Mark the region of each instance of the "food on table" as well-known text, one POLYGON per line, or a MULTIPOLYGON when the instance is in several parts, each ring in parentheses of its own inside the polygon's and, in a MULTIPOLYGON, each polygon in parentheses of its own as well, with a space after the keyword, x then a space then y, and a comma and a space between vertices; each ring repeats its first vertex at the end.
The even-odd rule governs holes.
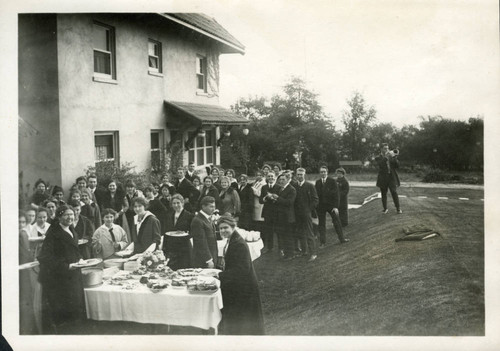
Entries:
POLYGON ((199 268, 188 268, 186 269, 180 269, 176 271, 177 274, 184 277, 193 277, 199 275, 201 272, 202 274, 203 269, 199 268))

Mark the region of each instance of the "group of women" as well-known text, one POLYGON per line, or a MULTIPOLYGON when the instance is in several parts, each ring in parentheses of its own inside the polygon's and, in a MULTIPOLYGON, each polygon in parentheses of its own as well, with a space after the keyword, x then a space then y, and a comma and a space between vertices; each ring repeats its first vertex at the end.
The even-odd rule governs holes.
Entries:
MULTIPOLYGON (((246 242, 237 234, 236 227, 239 217, 250 224, 252 216, 241 212, 251 209, 246 202, 243 206, 240 197, 241 191, 234 177, 234 170, 221 177, 217 168, 197 186, 194 178, 193 186, 199 192, 190 200, 177 193, 174 185, 165 176, 161 185, 153 184, 140 191, 131 180, 126 182, 124 191, 116 180, 109 183, 106 190, 87 188, 87 178, 79 177, 65 202, 63 189, 55 186, 49 196, 46 182, 42 180, 37 181, 30 207, 20 214, 20 264, 37 258, 40 263, 39 280, 43 288, 42 299, 44 315, 43 325, 44 333, 56 333, 60 334, 75 333, 85 318, 85 309, 81 273, 74 264, 82 258, 100 257, 104 259, 113 257, 116 252, 125 249, 130 243, 134 244, 134 253, 142 253, 152 245, 165 251, 169 266, 174 270, 191 267, 191 243, 189 235, 174 235, 182 232, 189 233, 193 213, 183 208, 188 201, 193 212, 198 210, 199 201, 207 195, 216 198, 217 209, 223 214, 219 223, 220 235, 227 238, 225 268, 220 277, 224 303, 223 316, 224 326, 223 331, 229 334, 263 334, 262 315, 256 277, 246 242), (32 237, 43 239, 43 244, 34 251, 26 239, 32 237), (254 301, 250 306, 247 301, 254 301)), ((243 194, 243 200, 253 203, 253 199, 243 194)))

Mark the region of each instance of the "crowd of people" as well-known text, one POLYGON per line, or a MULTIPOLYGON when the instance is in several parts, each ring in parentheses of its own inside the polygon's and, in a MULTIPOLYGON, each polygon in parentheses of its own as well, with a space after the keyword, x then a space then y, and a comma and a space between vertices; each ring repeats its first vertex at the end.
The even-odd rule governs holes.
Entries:
POLYGON ((165 174, 160 185, 153 183, 140 190, 132 180, 127 180, 124 185, 114 180, 102 187, 96 175, 77 177, 66 199, 64 191, 60 186, 53 186, 50 192, 45 181, 38 180, 28 208, 20 212, 20 264, 38 259, 40 266, 39 280, 43 288, 42 296, 53 331, 70 332, 74 321, 84 319, 84 305, 80 271, 73 266, 81 258, 113 258, 115 254, 133 244, 133 253, 142 253, 151 246, 164 251, 170 267, 175 270, 183 268, 219 268, 224 270, 220 275, 224 303, 223 318, 226 332, 234 334, 263 334, 262 316, 255 273, 246 244, 237 233, 238 228, 260 231, 264 246, 262 254, 275 252, 285 261, 307 256, 309 262, 316 260, 319 248, 325 247, 326 239, 326 213, 332 219, 336 233, 341 243, 349 241, 344 234, 344 227, 348 225, 347 201, 349 185, 343 168, 336 169, 336 178, 329 177, 327 166, 320 167, 320 178, 313 184, 306 181, 306 170, 300 167, 295 172, 284 170, 278 165, 265 165, 257 171, 254 182, 245 174, 236 175, 233 169, 221 170, 213 166, 202 180, 195 170, 195 165, 191 163, 186 169, 179 168, 173 181, 165 174), (228 241, 223 253, 218 253, 217 242, 226 237, 228 241), (251 290, 254 302, 248 313, 247 296, 251 290), (43 244, 34 246, 29 244, 30 238, 43 239, 43 244), (249 287, 240 298, 241 290, 235 284, 249 287), (232 317, 237 323, 231 323, 232 317))

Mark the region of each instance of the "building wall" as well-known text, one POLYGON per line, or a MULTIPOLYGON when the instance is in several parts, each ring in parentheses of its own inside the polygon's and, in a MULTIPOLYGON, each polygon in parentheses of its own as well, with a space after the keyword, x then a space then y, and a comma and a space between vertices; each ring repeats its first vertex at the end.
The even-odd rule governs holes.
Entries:
POLYGON ((60 128, 59 120, 58 73, 57 38, 57 24, 55 15, 45 14, 31 15, 22 13, 19 17, 18 55, 19 89, 19 116, 33 128, 32 132, 19 134, 19 171, 22 175, 22 185, 29 183, 31 188, 39 177, 53 184, 61 184, 61 153, 59 132, 60 128))
POLYGON ((174 100, 218 104, 218 98, 196 95, 196 54, 204 54, 209 48, 209 42, 191 40, 187 37, 180 37, 178 28, 163 21, 158 22, 154 15, 109 14, 57 14, 57 36, 59 69, 58 74, 61 141, 61 166, 63 175, 62 184, 67 189, 77 176, 81 175, 87 167, 94 164, 94 132, 99 131, 119 131, 120 163, 130 161, 140 170, 150 166, 150 129, 164 129, 167 142, 166 118, 163 104, 164 100, 174 100), (115 27, 116 55, 116 84, 112 84, 93 81, 93 53, 92 38, 93 20, 115 27), (148 75, 148 38, 162 42, 163 62, 163 77, 148 75))

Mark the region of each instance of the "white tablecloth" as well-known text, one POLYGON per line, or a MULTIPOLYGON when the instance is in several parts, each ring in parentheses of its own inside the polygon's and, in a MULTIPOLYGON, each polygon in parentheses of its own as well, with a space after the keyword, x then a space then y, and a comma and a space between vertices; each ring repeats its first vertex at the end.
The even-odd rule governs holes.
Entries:
MULTIPOLYGON (((261 239, 257 240, 259 241, 251 242, 247 242, 249 248, 250 254, 252 261, 253 261, 261 256, 261 251, 264 247, 263 243, 261 239)), ((224 248, 226 244, 227 240, 228 239, 217 240, 218 248, 218 254, 221 258, 222 257, 224 248)))
POLYGON ((215 293, 207 295, 192 294, 183 289, 174 289, 170 287, 159 293, 153 293, 146 286, 142 284, 133 290, 126 290, 118 286, 104 284, 99 287, 85 289, 85 300, 88 319, 112 321, 128 321, 144 323, 190 326, 205 329, 212 328, 216 329, 221 319, 221 310, 223 306, 222 297, 220 289, 215 293))

